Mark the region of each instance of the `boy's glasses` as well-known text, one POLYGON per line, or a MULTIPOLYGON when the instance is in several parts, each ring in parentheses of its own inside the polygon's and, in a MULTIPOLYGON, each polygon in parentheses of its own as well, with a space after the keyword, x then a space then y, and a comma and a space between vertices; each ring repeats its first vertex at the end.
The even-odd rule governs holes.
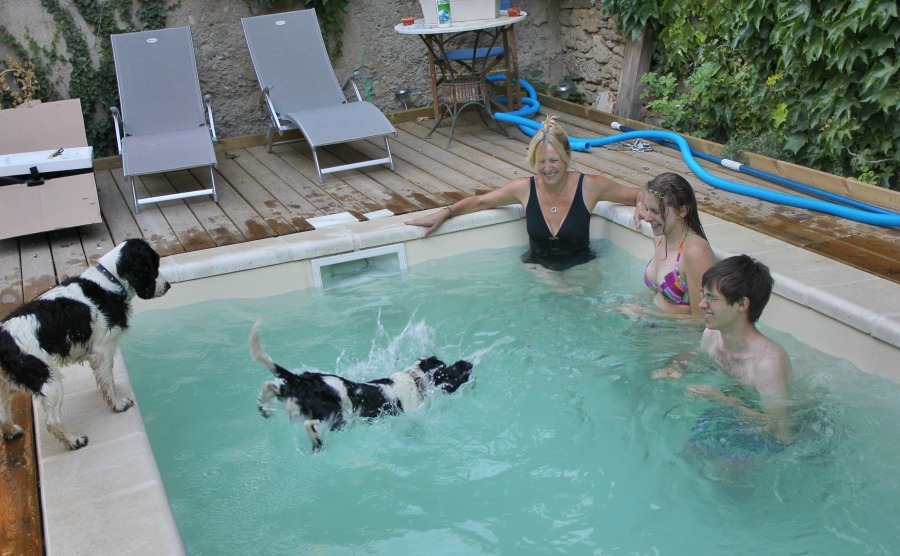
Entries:
POLYGON ((710 295, 708 292, 701 290, 700 293, 701 300, 705 300, 709 304, 722 300, 723 298, 710 295))

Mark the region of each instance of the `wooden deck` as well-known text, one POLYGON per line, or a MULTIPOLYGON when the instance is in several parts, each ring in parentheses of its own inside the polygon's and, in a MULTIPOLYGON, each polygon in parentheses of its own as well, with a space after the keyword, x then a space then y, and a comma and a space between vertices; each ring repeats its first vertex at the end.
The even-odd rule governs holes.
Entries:
MULTIPOLYGON (((375 167, 329 175, 320 185, 307 147, 302 142, 276 147, 272 155, 266 152, 261 136, 222 141, 216 175, 219 204, 205 196, 144 206, 138 216, 131 211, 131 193, 116 159, 97 160, 95 174, 104 223, 0 241, 0 317, 67 277, 78 275, 113 246, 126 238, 144 237, 164 256, 312 230, 307 219, 346 211, 363 220, 363 214, 385 208, 399 214, 442 206, 470 195, 486 192, 530 171, 525 160, 527 137, 511 128, 509 138, 483 127, 473 112, 461 120, 450 149, 446 148, 448 128, 440 128, 430 140, 424 139, 432 123, 430 107, 393 115, 400 136, 391 142, 397 170, 375 167)), ((654 144, 652 152, 637 152, 612 146, 574 155, 576 169, 601 174, 638 187, 660 172, 673 171, 689 176, 703 211, 896 282, 900 282, 900 230, 881 228, 734 195, 703 184, 690 173, 678 153, 654 144)), ((15 399, 15 420, 29 428, 24 441, 0 443, 0 556, 43 553, 30 398, 21 393, 15 399)), ((861 186, 822 173, 755 159, 752 166, 900 211, 900 194, 861 186)), ((593 137, 612 134, 609 115, 542 97, 545 112, 557 113, 572 136, 593 137)), ((209 172, 201 170, 146 177, 139 184, 154 196, 193 188, 208 182, 209 172)), ((375 141, 329 149, 325 159, 351 161, 378 154, 381 146, 375 141)), ((715 175, 777 190, 787 191, 744 175, 738 177, 704 163, 715 175)), ((715 153, 716 145, 691 142, 699 150, 715 153)), ((625 122, 638 129, 638 122, 625 122)))

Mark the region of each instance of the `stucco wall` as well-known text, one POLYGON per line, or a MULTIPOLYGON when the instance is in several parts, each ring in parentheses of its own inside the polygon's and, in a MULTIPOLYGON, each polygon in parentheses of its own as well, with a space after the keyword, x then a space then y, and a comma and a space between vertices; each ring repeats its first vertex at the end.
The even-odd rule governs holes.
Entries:
MULTIPOLYGON (((617 92, 624 48, 623 40, 614 31, 614 25, 586 0, 515 0, 513 4, 524 9, 530 16, 516 28, 521 75, 527 79, 533 76, 549 85, 557 83, 570 76, 590 101, 601 91, 617 92)), ((213 96, 213 107, 218 131, 224 138, 264 132, 266 120, 259 104, 259 94, 239 20, 252 14, 244 0, 181 0, 180 6, 168 16, 168 26, 191 25, 194 37, 201 88, 213 96)), ((361 84, 368 99, 387 112, 403 108, 394 96, 401 85, 411 90, 411 106, 430 105, 430 88, 424 45, 417 37, 397 34, 392 29, 404 15, 422 16, 419 0, 351 0, 344 36, 343 54, 334 63, 337 76, 341 79, 358 66, 362 66, 361 84)), ((21 44, 27 44, 26 31, 43 46, 51 45, 55 25, 39 0, 3 0, 0 22, 21 44)), ((63 68, 53 81, 66 99, 67 68, 63 68)), ((90 44, 97 43, 89 30, 86 34, 90 44)), ((0 56, 6 54, 0 45, 0 56)))

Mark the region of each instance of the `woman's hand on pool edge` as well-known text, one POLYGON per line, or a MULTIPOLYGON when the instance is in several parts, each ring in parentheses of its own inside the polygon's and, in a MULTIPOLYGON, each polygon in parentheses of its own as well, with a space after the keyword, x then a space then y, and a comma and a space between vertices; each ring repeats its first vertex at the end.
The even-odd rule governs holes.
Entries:
POLYGON ((411 220, 405 221, 404 224, 409 225, 424 227, 428 228, 422 237, 427 237, 445 221, 450 215, 450 211, 447 210, 447 206, 442 208, 431 214, 411 220))

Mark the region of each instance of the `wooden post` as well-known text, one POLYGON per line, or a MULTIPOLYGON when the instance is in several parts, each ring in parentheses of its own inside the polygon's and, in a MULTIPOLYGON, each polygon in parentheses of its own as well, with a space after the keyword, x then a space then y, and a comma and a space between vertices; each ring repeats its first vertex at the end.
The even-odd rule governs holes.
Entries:
POLYGON ((615 108, 615 114, 639 121, 643 113, 641 95, 643 91, 643 86, 640 82, 642 75, 649 71, 653 49, 653 40, 645 28, 638 39, 634 40, 628 39, 626 46, 619 88, 615 108))

